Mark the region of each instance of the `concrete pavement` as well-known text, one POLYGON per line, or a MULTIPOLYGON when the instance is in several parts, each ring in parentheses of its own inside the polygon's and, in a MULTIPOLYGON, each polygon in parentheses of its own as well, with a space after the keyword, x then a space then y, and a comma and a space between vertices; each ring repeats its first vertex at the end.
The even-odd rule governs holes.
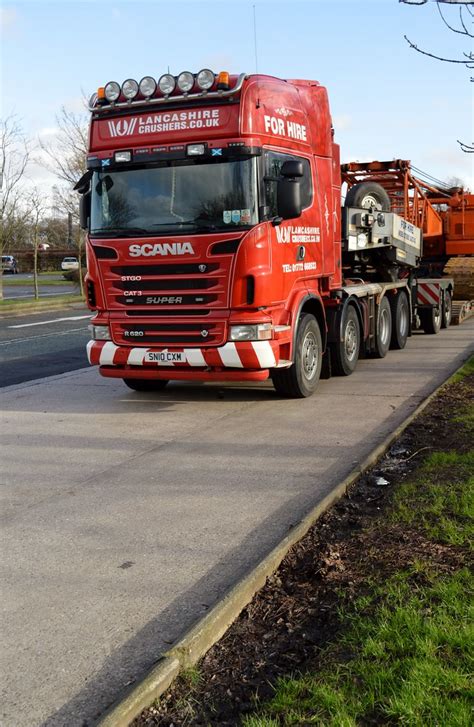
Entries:
POLYGON ((20 724, 74 727, 90 723, 135 679, 232 585, 270 550, 297 520, 322 498, 474 350, 474 320, 434 336, 414 335, 404 352, 391 352, 383 361, 363 360, 350 378, 321 381, 319 392, 309 400, 280 401, 269 384, 251 387, 175 384, 159 395, 131 393, 119 382, 101 379, 95 370, 83 370, 2 390, 2 477, 4 488, 2 551, 4 556, 2 680, 4 687, 2 727, 16 727, 20 724))

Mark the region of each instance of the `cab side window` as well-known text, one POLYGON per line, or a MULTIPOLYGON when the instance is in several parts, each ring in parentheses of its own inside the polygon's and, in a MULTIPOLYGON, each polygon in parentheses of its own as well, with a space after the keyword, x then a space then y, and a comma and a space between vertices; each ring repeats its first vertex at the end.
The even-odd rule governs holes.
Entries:
POLYGON ((282 165, 285 161, 294 160, 303 162, 304 174, 300 181, 301 185, 301 193, 304 209, 310 206, 312 202, 313 194, 312 182, 310 165, 309 161, 298 156, 266 150, 264 153, 264 189, 266 210, 267 216, 272 217, 277 216, 277 182, 272 180, 279 177, 282 165))

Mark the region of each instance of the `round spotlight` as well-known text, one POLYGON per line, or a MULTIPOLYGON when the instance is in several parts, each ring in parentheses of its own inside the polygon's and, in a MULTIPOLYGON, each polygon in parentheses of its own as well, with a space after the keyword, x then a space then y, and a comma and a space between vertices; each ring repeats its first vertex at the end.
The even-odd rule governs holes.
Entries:
POLYGON ((177 79, 177 83, 178 87, 183 93, 187 93, 193 88, 194 84, 194 75, 191 73, 186 71, 181 73, 180 73, 177 79))
POLYGON ((197 83, 199 87, 203 90, 209 90, 213 86, 215 79, 215 74, 211 70, 207 69, 202 69, 197 75, 197 83))
POLYGON ((160 90, 164 95, 168 95, 172 93, 176 86, 176 81, 174 77, 170 74, 165 74, 160 77, 158 82, 158 86, 160 90))
POLYGON ((123 82, 122 87, 122 93, 128 100, 132 100, 134 98, 138 95, 139 87, 137 81, 133 79, 128 79, 123 82))
POLYGON ((140 82, 139 87, 140 93, 146 98, 152 97, 156 90, 157 85, 155 79, 151 77, 144 77, 140 82))
POLYGON ((105 98, 110 102, 115 102, 120 96, 120 85, 116 82, 112 81, 107 83, 104 90, 105 98))

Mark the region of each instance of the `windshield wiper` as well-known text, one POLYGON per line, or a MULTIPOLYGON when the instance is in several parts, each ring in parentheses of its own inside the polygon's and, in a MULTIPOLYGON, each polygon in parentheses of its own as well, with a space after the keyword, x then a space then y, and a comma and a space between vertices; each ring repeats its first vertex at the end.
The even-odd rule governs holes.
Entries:
POLYGON ((173 222, 163 223, 156 223, 150 226, 156 228, 160 227, 171 228, 184 227, 182 226, 193 227, 199 229, 214 230, 218 229, 216 225, 211 223, 206 220, 202 220, 198 218, 193 220, 186 220, 173 222))
POLYGON ((109 228, 100 228, 96 230, 91 230, 90 234, 93 236, 98 236, 105 237, 109 236, 128 237, 133 237, 137 235, 149 234, 149 235, 153 234, 149 229, 141 228, 142 227, 122 228, 117 227, 113 228, 111 227, 109 228))

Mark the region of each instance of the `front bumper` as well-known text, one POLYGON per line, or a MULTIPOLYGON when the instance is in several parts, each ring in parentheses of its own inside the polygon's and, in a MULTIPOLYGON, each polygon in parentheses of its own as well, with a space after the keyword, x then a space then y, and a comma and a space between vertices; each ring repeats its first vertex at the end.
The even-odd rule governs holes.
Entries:
POLYGON ((174 348, 169 352, 184 353, 185 362, 175 363, 168 361, 164 363, 149 363, 144 361, 146 353, 164 349, 158 349, 143 347, 129 347, 119 346, 109 341, 89 341, 87 348, 88 361, 92 365, 115 369, 118 373, 107 373, 101 370, 104 375, 113 376, 129 376, 134 372, 138 378, 153 376, 154 372, 166 370, 168 378, 173 378, 173 371, 177 374, 176 378, 183 378, 183 373, 189 372, 192 379, 192 372, 229 369, 254 370, 267 370, 278 365, 279 344, 276 340, 260 341, 228 342, 221 347, 197 348, 174 348))

